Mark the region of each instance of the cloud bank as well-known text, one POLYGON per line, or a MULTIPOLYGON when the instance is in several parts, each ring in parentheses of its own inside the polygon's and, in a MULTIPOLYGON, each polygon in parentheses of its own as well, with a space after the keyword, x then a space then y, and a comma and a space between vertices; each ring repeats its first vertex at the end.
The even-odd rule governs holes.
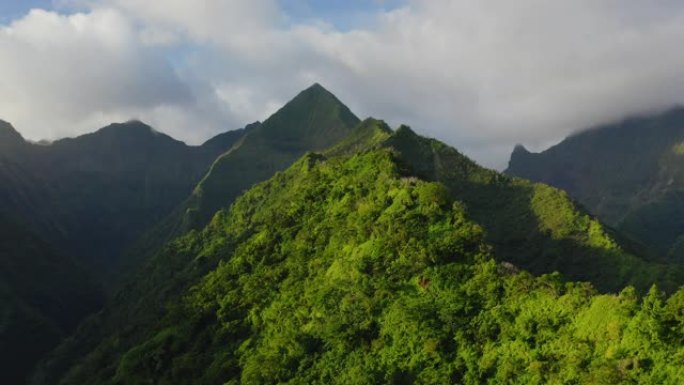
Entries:
POLYGON ((581 128, 631 115, 662 109, 684 102, 684 54, 678 47, 684 39, 684 3, 670 0, 647 2, 632 0, 459 0, 412 0, 395 9, 374 11, 352 26, 338 27, 322 18, 296 22, 276 0, 169 0, 164 2, 136 0, 76 1, 55 10, 34 10, 0 29, 0 118, 10 121, 26 136, 33 139, 73 136, 109 123, 137 117, 182 140, 197 144, 212 135, 266 117, 300 90, 316 80, 335 93, 360 115, 384 118, 392 124, 407 123, 421 133, 443 139, 488 166, 503 168, 515 142, 539 149, 581 128))

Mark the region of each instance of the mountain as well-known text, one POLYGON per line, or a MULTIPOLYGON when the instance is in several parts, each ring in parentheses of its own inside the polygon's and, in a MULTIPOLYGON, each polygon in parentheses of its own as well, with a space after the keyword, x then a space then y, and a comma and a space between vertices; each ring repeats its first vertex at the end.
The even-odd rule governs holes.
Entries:
POLYGON ((99 279, 112 280, 121 254, 145 231, 166 216, 187 197, 217 156, 231 148, 245 131, 241 130, 220 135, 201 146, 189 146, 155 130, 138 120, 110 125, 90 134, 56 141, 48 145, 40 145, 27 142, 8 124, 0 122, 0 202, 0 212, 27 227, 67 254, 73 256, 99 279))
POLYGON ((569 137, 557 145, 537 154, 528 152, 523 146, 517 146, 513 153, 506 173, 549 184, 564 189, 592 213, 630 237, 644 244, 658 254, 671 261, 684 262, 684 195, 684 108, 676 108, 660 114, 627 119, 623 121, 594 128, 569 137))
POLYGON ((7 122, 0 120, 0 159, 9 156, 13 156, 21 152, 27 145, 22 136, 16 131, 12 125, 7 122))
POLYGON ((290 167, 248 190, 229 207, 219 210, 201 231, 192 231, 161 248, 101 313, 51 354, 34 375, 32 384, 75 384, 402 383, 622 383, 679 383, 684 377, 681 355, 683 290, 666 300, 660 291, 649 286, 656 281, 672 293, 684 279, 679 269, 639 258, 607 228, 575 205, 563 191, 485 169, 440 141, 421 137, 404 125, 394 132, 381 121, 369 119, 348 131, 348 136, 325 151, 308 152, 290 167), (587 283, 572 283, 564 279, 592 280, 602 294, 587 283), (538 274, 551 273, 537 278, 521 269, 529 269, 538 274))
POLYGON ((241 129, 226 132, 215 136, 202 144, 202 148, 220 154, 227 151, 240 140, 243 136, 257 128, 262 124, 258 121, 247 125, 241 129))
POLYGON ((244 137, 240 145, 218 158, 211 167, 208 173, 195 189, 186 206, 183 230, 200 229, 206 225, 216 211, 227 206, 239 195, 254 184, 267 179, 278 171, 285 169, 306 152, 325 149, 345 137, 360 121, 348 108, 331 93, 317 83, 299 94, 258 127, 244 137))
POLYGON ((100 289, 80 267, 70 258, 59 253, 34 234, 5 218, 0 217, 0 361, 2 365, 3 384, 11 385, 25 383, 26 377, 39 358, 59 343, 62 338, 70 334, 83 317, 99 309, 105 300, 100 289))
POLYGON ((317 83, 301 92, 270 117, 262 123, 250 126, 248 132, 228 151, 215 160, 208 172, 195 188, 189 198, 169 216, 143 237, 132 253, 134 261, 141 259, 140 255, 146 255, 155 251, 165 243, 192 230, 198 230, 204 227, 218 210, 228 206, 241 194, 256 183, 266 180, 276 173, 288 167, 307 151, 319 151, 331 146, 348 135, 360 121, 340 100, 322 86, 317 83))

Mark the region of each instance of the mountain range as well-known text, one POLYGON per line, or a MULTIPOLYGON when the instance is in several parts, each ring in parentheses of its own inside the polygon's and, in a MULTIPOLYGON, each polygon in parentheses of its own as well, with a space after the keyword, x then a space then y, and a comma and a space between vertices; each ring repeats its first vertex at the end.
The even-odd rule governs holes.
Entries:
POLYGON ((111 279, 110 272, 116 270, 118 256, 143 232, 170 213, 191 191, 214 159, 221 153, 228 150, 242 134, 242 130, 214 138, 202 146, 192 147, 171 138, 138 121, 132 121, 122 124, 112 124, 93 133, 58 141, 45 145, 27 142, 7 123, 0 125, 0 134, 3 138, 0 159, 0 212, 31 229, 56 246, 71 255, 100 279, 111 279))
MULTIPOLYGON (((451 383, 679 383, 683 381, 684 301, 684 269, 632 234, 614 226, 614 220, 574 201, 575 193, 484 168, 446 144, 420 135, 405 125, 394 129, 379 119, 359 120, 339 99, 317 83, 296 96, 268 119, 220 135, 197 147, 187 146, 139 122, 111 125, 92 134, 43 145, 28 143, 6 123, 0 131, 0 208, 7 225, 27 238, 21 245, 42 245, 36 251, 16 249, 8 240, 8 261, 21 261, 2 266, 0 287, 7 295, 16 323, 0 321, 0 350, 21 349, 21 341, 30 341, 31 355, 19 356, 12 384, 27 376, 31 384, 451 383), (46 287, 63 288, 44 301, 21 285, 40 278, 46 287), (55 301, 81 306, 66 325, 50 307, 55 301), (36 342, 12 332, 12 327, 33 322, 45 337, 36 342), (65 272, 45 280, 44 271, 29 266, 61 260, 65 272)), ((518 164, 535 165, 533 156, 518 147, 513 156, 518 164)), ((513 159, 507 174, 516 175, 513 159)))
POLYGON ((633 118, 585 130, 538 154, 531 153, 521 146, 515 148, 506 173, 556 186, 566 191, 592 213, 625 235, 645 245, 664 260, 680 263, 684 263, 684 108, 679 107, 657 114, 633 118))

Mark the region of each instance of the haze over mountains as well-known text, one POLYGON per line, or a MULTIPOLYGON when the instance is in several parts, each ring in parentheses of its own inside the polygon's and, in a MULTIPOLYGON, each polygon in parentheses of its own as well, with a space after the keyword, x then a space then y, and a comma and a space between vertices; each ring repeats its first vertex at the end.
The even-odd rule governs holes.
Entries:
MULTIPOLYGON (((684 380, 683 342, 684 271, 681 265, 606 225, 572 200, 574 193, 485 169, 445 143, 420 136, 406 125, 393 129, 377 118, 360 121, 338 98, 316 83, 265 120, 215 137, 201 146, 187 146, 137 121, 111 125, 91 134, 45 146, 26 142, 6 123, 0 130, 0 209, 9 228, 25 237, 34 250, 19 250, 10 242, 4 243, 0 288, 11 300, 0 311, 16 318, 0 318, 0 348, 32 347, 13 368, 11 385, 29 377, 31 384, 436 383, 677 383, 684 380), (27 291, 21 283, 36 280, 65 290, 47 299, 27 291), (14 325, 31 321, 45 338, 12 340, 14 325), (80 307, 66 325, 50 305, 56 301, 80 307), (84 315, 99 308, 103 290, 111 293, 101 311, 82 322, 69 338, 62 339, 84 315), (63 261, 54 276, 26 266, 48 266, 63 261)), ((657 127, 670 127, 681 119, 677 111, 659 118, 657 127)), ((518 148, 514 160, 533 168, 534 158, 518 148)), ((643 177, 653 166, 630 158, 643 177)), ((666 149, 673 133, 650 141, 666 149)), ((617 141, 630 131, 614 130, 617 141)), ((629 181, 632 173, 615 173, 629 181)))
POLYGON ((644 244, 661 257, 680 263, 684 262, 684 108, 679 107, 657 115, 632 118, 616 123, 593 128, 572 136, 555 146, 537 154, 529 153, 524 147, 518 146, 513 153, 506 173, 546 183, 564 189, 591 212, 626 235, 644 244))

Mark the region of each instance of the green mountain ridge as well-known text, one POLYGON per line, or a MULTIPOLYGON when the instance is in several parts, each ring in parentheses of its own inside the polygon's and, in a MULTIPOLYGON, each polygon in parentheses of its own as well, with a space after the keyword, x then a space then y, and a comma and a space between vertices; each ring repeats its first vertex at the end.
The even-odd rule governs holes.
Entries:
POLYGON ((666 301, 654 288, 641 301, 633 288, 600 296, 589 284, 565 283, 555 274, 535 278, 519 269, 529 269, 538 274, 559 270, 571 279, 591 280, 601 291, 616 292, 633 283, 644 293, 654 281, 673 292, 683 280, 678 269, 640 259, 622 247, 602 224, 577 207, 561 190, 488 171, 439 141, 420 137, 405 125, 393 132, 381 121, 370 119, 348 131, 348 136, 321 153, 309 152, 287 169, 247 191, 228 208, 218 211, 203 230, 194 230, 163 247, 137 274, 100 315, 81 326, 80 331, 51 354, 35 374, 32 384, 91 384, 384 383, 622 383, 657 381, 674 384, 684 376, 677 368, 680 363, 682 292, 666 301), (656 329, 642 333, 642 324, 656 329))
POLYGON ((360 121, 342 102, 319 84, 314 84, 297 95, 283 107, 262 123, 254 126, 228 151, 217 158, 189 197, 167 217, 146 234, 130 253, 130 258, 136 260, 153 253, 165 243, 192 230, 198 230, 204 227, 218 210, 228 206, 241 194, 256 183, 266 180, 274 174, 287 168, 307 151, 319 151, 331 146, 349 134, 360 121))
POLYGON ((207 174, 195 189, 188 205, 188 210, 194 218, 186 218, 187 230, 200 229, 206 225, 216 211, 227 206, 247 188, 257 182, 265 180, 276 172, 286 168, 307 151, 323 150, 346 136, 352 128, 359 123, 359 119, 331 93, 317 83, 299 94, 243 139, 241 145, 222 155, 214 163, 207 174))
MULTIPOLYGON (((95 281, 101 283, 112 294, 150 253, 126 253, 145 231, 170 213, 191 195, 192 190, 219 155, 241 145, 245 136, 251 135, 245 146, 260 152, 238 150, 239 159, 249 162, 255 158, 259 166, 251 172, 244 170, 244 180, 235 182, 235 194, 287 167, 308 149, 320 149, 347 134, 344 130, 358 122, 357 118, 331 94, 319 85, 314 85, 288 104, 261 129, 262 123, 256 122, 242 129, 219 134, 199 146, 188 146, 139 121, 111 124, 92 133, 39 145, 27 141, 7 122, 0 125, 0 213, 38 234, 63 253, 75 256, 77 265, 84 266, 95 281), (311 126, 323 126, 318 135, 311 126)), ((45 337, 49 348, 65 335, 61 331, 45 337)), ((26 308, 25 317, 36 312, 19 300, 12 309, 26 308)), ((31 367, 38 355, 28 355, 22 365, 31 367)), ((26 342, 37 351, 46 351, 39 341, 26 342)), ((228 206, 232 199, 223 199, 213 205, 228 206)), ((218 173, 206 176, 205 180, 220 178, 218 173)), ((172 236, 184 234, 189 229, 183 228, 172 236)), ((43 319, 39 312, 32 319, 43 319)), ((29 272, 25 271, 27 280, 32 278, 29 272)), ((86 313, 77 313, 80 320, 86 313)), ((52 325, 49 319, 41 324, 52 325)))
POLYGON ((519 146, 514 150, 506 173, 549 184, 564 189, 594 214, 623 233, 644 244, 658 254, 672 261, 684 261, 684 249, 679 249, 684 231, 684 162, 681 149, 684 142, 684 108, 678 107, 656 115, 633 118, 583 131, 540 153, 534 154, 519 146))

